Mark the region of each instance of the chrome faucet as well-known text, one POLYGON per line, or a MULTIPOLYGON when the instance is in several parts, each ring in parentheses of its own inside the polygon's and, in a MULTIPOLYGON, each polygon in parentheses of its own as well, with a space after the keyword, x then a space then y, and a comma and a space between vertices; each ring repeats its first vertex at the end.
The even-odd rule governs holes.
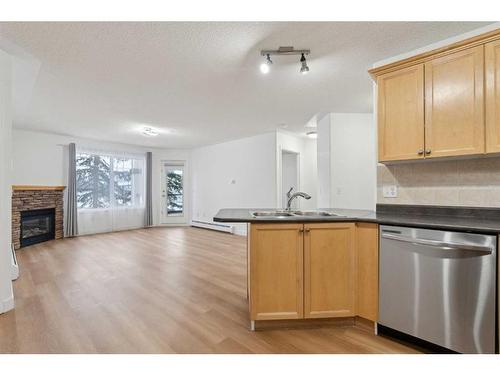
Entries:
POLYGON ((290 211, 291 209, 291 205, 293 200, 299 197, 301 197, 307 200, 311 199, 311 196, 306 193, 302 192, 299 192, 292 194, 291 193, 293 189, 293 186, 287 193, 287 199, 288 197, 286 211, 290 211))

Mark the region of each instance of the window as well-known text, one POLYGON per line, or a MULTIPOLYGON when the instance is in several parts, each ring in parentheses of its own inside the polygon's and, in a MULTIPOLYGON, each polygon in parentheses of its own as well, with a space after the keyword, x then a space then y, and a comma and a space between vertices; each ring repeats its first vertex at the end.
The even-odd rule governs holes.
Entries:
POLYGON ((95 153, 85 152, 77 153, 76 164, 77 188, 77 204, 79 209, 91 209, 117 207, 144 207, 144 159, 135 157, 125 156, 102 155, 95 153))

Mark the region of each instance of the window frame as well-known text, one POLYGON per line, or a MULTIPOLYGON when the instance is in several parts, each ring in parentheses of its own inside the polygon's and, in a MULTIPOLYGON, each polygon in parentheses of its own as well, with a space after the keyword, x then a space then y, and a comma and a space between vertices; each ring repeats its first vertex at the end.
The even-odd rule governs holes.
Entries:
MULTIPOLYGON (((109 188, 109 207, 76 207, 78 211, 83 211, 102 212, 112 210, 141 209, 145 209, 146 179, 146 159, 145 155, 139 154, 133 154, 95 150, 83 148, 76 150, 76 160, 82 154, 92 156, 96 155, 100 157, 110 157, 109 188), (131 172, 134 168, 134 161, 137 160, 142 162, 142 176, 141 180, 142 184, 141 203, 137 205, 136 190, 136 184, 132 176, 131 186, 131 197, 132 205, 116 205, 115 188, 115 172, 114 168, 116 159, 128 159, 132 160, 131 172)), ((76 188, 77 198, 78 196, 78 182, 76 188)), ((77 206, 78 206, 78 197, 77 199, 77 206)))

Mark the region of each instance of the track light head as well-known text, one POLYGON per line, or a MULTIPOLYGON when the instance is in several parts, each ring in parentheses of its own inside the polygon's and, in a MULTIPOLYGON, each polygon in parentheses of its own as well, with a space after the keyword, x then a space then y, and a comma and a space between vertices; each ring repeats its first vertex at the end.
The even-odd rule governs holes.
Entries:
POLYGON ((267 54, 266 57, 266 61, 261 64, 260 67, 260 71, 264 74, 265 74, 269 73, 271 65, 273 64, 272 60, 270 58, 270 54, 267 54))
POLYGON ((309 71, 309 67, 307 66, 307 62, 304 53, 302 53, 300 61, 301 62, 301 66, 300 73, 303 74, 307 74, 309 71))

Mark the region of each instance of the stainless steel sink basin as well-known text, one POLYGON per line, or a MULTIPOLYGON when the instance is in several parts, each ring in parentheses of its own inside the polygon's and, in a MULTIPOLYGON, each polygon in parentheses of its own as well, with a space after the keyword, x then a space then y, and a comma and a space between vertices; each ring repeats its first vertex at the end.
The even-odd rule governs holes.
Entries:
POLYGON ((297 216, 340 216, 336 214, 326 211, 293 211, 293 214, 297 216))
POLYGON ((278 217, 276 218, 283 217, 287 217, 296 216, 292 214, 294 213, 282 211, 259 211, 255 212, 251 212, 252 216, 257 217, 278 217))
POLYGON ((257 211, 251 213, 253 217, 267 217, 271 218, 298 217, 302 216, 305 217, 341 217, 341 215, 326 211, 257 211))

